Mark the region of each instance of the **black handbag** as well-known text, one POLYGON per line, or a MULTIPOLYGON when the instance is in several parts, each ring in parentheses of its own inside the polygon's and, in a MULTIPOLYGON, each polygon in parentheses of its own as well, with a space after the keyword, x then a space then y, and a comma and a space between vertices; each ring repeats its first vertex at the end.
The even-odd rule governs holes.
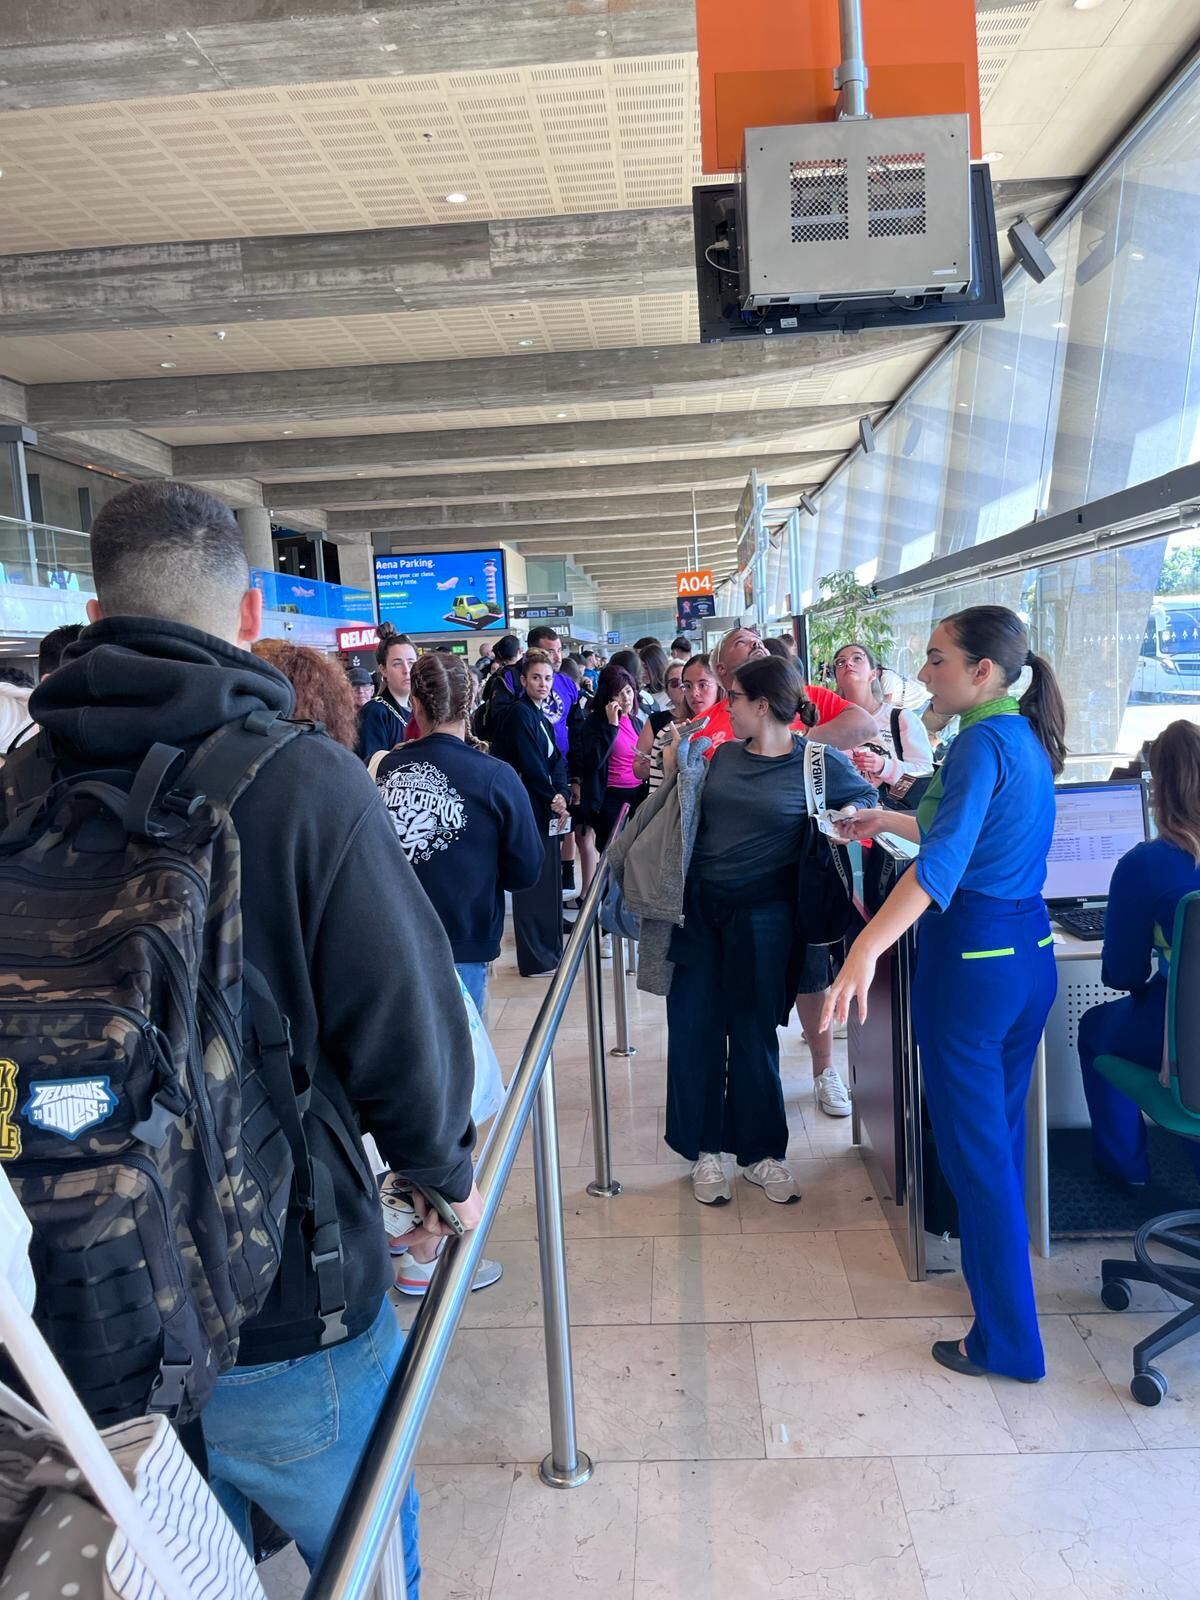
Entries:
MULTIPOLYGON (((933 778, 933 773, 920 777, 902 776, 895 784, 879 786, 880 805, 885 809, 897 811, 916 812, 933 778)), ((893 749, 897 759, 904 761, 903 744, 901 730, 901 708, 893 707, 890 718, 890 725, 893 749)))

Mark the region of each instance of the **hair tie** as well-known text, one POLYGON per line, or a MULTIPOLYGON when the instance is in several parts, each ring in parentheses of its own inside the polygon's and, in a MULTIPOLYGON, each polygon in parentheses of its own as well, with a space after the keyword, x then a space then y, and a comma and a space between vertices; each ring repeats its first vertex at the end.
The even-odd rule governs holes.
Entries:
POLYGON ((1035 653, 1032 649, 1026 651, 1025 664, 1028 667, 1033 667, 1037 659, 1035 653))

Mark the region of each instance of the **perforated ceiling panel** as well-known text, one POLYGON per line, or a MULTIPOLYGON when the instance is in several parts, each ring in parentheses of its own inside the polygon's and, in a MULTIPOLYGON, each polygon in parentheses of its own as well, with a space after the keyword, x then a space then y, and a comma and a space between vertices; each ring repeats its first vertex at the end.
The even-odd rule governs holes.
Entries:
POLYGON ((38 383, 159 376, 167 365, 183 374, 262 371, 531 354, 542 352, 695 343, 697 334, 696 295, 683 293, 588 300, 554 300, 481 310, 461 310, 233 324, 227 329, 189 327, 8 339, 0 339, 0 371, 20 382, 38 383))
POLYGON ((981 105, 986 109, 988 102, 1013 58, 1039 10, 1040 0, 1015 0, 1011 3, 978 10, 977 19, 981 105))
POLYGON ((0 235, 5 253, 93 244, 308 232, 687 204, 700 172, 698 95, 695 56, 677 55, 422 77, 397 77, 10 113, 0 117, 4 180, 0 187, 0 235))

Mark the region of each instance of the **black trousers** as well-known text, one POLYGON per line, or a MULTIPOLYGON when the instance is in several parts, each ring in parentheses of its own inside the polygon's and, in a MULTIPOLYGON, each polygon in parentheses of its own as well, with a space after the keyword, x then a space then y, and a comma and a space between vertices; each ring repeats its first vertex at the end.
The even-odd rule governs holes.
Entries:
POLYGON ((522 976, 531 976, 556 968, 563 953, 562 873, 560 851, 561 837, 547 835, 543 841, 545 853, 542 871, 536 883, 530 889, 514 892, 512 899, 518 970, 522 976))
POLYGON ((668 1067, 666 1143, 685 1159, 695 1161, 701 1152, 733 1152, 744 1167, 769 1157, 784 1159, 788 1143, 788 1127, 779 1067, 778 1025, 790 1002, 788 972, 794 929, 794 900, 772 900, 731 910, 689 883, 686 900, 686 926, 672 937, 671 960, 676 963, 668 999, 668 1067))

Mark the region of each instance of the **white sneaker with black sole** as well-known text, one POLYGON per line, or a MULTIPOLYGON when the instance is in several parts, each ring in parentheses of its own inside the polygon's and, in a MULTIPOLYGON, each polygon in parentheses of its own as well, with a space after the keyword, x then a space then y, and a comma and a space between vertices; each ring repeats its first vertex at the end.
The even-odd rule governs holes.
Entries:
POLYGON ((699 1203, 707 1205, 725 1205, 732 1199, 732 1188, 723 1168, 720 1154, 702 1152, 693 1167, 691 1175, 694 1197, 699 1203))
POLYGON ((852 1103, 849 1090, 834 1067, 823 1071, 815 1081, 814 1092, 817 1105, 826 1115, 837 1118, 842 1118, 852 1114, 852 1103))
POLYGON ((769 1200, 779 1204, 791 1204, 799 1201, 800 1196, 789 1168, 782 1162, 773 1158, 766 1158, 742 1169, 742 1176, 750 1183, 762 1189, 769 1200))

